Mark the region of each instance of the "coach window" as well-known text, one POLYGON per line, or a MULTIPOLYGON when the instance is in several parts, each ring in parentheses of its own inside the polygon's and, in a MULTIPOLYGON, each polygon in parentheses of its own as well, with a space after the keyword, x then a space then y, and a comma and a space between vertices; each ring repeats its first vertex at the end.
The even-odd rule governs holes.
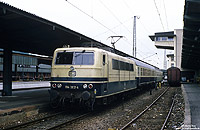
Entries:
POLYGON ((125 70, 125 65, 123 61, 119 61, 120 65, 120 70, 125 70))
POLYGON ((130 71, 131 67, 130 69, 130 64, 129 63, 125 63, 125 69, 126 71, 130 71))
POLYGON ((173 37, 168 37, 168 41, 173 41, 173 37))
POLYGON ((119 70, 119 61, 114 59, 112 59, 112 69, 117 70, 119 70))
POLYGON ((105 63, 106 59, 106 57, 107 56, 103 55, 103 65, 107 64, 105 63))
POLYGON ((133 64, 129 64, 129 71, 134 71, 134 65, 133 64))

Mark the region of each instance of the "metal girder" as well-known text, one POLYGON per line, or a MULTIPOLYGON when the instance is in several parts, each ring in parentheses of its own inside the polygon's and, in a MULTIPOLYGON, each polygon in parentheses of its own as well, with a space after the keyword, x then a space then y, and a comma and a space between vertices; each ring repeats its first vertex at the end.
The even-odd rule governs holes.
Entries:
POLYGON ((198 14, 197 16, 186 15, 185 14, 184 19, 196 22, 200 22, 200 18, 198 14))
POLYGON ((196 51, 200 53, 199 49, 200 51, 200 43, 197 44, 184 44, 182 47, 183 50, 192 50, 196 51))
POLYGON ((183 56, 182 58, 182 62, 181 66, 184 68, 193 69, 199 69, 200 59, 200 58, 196 57, 189 58, 192 56, 183 56))
POLYGON ((183 27, 183 30, 191 33, 199 33, 200 35, 200 31, 198 27, 200 27, 200 26, 193 28, 191 26, 189 27, 183 27))
POLYGON ((200 1, 198 0, 186 0, 186 2, 190 2, 199 3, 200 5, 200 1))
POLYGON ((192 39, 191 36, 189 39, 188 34, 186 38, 186 36, 183 36, 183 42, 186 44, 190 44, 199 43, 199 41, 195 40, 193 39, 195 39, 194 35, 192 39))
POLYGON ((183 50, 182 57, 186 56, 190 57, 191 56, 195 57, 199 57, 199 54, 187 53, 186 54, 183 50))
POLYGON ((200 69, 200 7, 200 0, 186 0, 185 2, 184 17, 184 21, 183 36, 182 55, 182 61, 181 66, 184 68, 200 69))
POLYGON ((191 50, 193 51, 184 49, 182 51, 183 56, 186 52, 186 54, 190 54, 191 56, 194 55, 200 55, 200 52, 198 51, 191 50))

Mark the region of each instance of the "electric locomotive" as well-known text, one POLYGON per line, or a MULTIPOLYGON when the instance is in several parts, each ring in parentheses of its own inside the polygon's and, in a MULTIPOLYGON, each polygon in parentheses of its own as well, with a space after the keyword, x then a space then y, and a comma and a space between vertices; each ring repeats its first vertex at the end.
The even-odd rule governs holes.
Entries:
POLYGON ((51 105, 54 107, 59 105, 59 103, 66 103, 66 102, 83 104, 89 107, 93 108, 94 103, 96 99, 103 99, 106 103, 107 97, 120 93, 131 90, 136 88, 135 69, 135 62, 131 60, 126 58, 101 49, 93 48, 60 48, 55 50, 52 63, 51 82, 51 89, 49 90, 50 96, 51 105))
MULTIPOLYGON (((137 88, 138 84, 138 77, 140 77, 138 69, 140 66, 136 65, 136 61, 131 58, 126 58, 110 52, 96 48, 92 48, 79 47, 75 48, 59 48, 55 50, 52 62, 51 83, 51 89, 49 90, 50 96, 50 102, 52 107, 56 107, 61 104, 72 103, 77 103, 92 109, 95 102, 97 103, 106 104, 110 100, 123 93, 128 92, 137 88)), ((151 70, 152 74, 157 74, 152 72, 156 70, 151 70)))

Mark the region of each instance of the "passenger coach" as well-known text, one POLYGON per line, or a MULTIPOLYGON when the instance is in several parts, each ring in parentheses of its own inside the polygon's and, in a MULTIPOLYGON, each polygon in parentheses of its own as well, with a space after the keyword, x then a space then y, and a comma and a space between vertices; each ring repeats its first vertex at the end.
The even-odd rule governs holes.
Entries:
POLYGON ((150 85, 155 86, 156 84, 157 83, 162 81, 163 77, 163 73, 160 69, 156 67, 151 65, 139 60, 131 58, 133 59, 131 60, 134 60, 136 64, 136 74, 137 86, 140 87, 148 86, 150 85))

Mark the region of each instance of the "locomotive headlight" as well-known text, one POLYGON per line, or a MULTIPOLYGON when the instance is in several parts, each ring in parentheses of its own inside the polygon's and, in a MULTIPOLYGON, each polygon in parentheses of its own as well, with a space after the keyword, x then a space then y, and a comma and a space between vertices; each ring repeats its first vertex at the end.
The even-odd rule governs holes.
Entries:
POLYGON ((52 88, 56 88, 56 84, 52 84, 52 88))
POLYGON ((62 87, 62 84, 57 84, 57 87, 60 88, 62 87))
POLYGON ((87 88, 87 84, 84 84, 83 87, 85 90, 87 88))
POLYGON ((93 87, 92 83, 91 85, 90 83, 88 86, 89 89, 92 89, 93 87))

